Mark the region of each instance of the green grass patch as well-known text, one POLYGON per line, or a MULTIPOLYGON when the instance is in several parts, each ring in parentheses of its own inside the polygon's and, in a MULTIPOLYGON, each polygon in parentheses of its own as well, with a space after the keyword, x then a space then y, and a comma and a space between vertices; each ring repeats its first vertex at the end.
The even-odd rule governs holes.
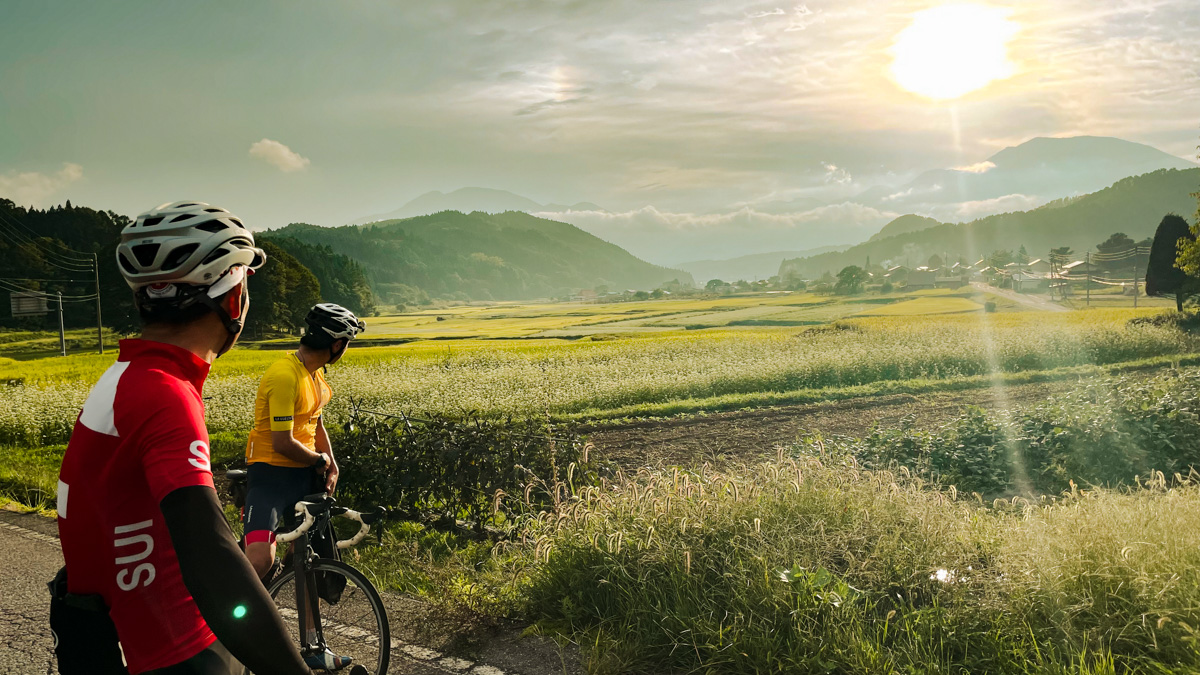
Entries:
POLYGON ((5 446, 0 447, 0 496, 26 506, 37 508, 54 508, 57 490, 58 474, 65 445, 56 445, 47 447, 33 448, 5 446))

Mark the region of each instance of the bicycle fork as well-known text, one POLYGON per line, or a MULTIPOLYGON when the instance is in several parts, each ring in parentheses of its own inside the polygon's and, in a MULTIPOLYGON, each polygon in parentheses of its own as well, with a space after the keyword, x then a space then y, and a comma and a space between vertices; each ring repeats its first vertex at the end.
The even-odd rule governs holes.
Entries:
POLYGON ((309 548, 309 538, 306 532, 293 544, 294 548, 293 559, 296 588, 297 611, 299 618, 300 643, 303 647, 302 652, 325 649, 325 644, 319 609, 319 600, 316 585, 315 574, 308 569, 313 553, 309 548), (307 635, 311 626, 316 637, 314 644, 309 644, 307 635))

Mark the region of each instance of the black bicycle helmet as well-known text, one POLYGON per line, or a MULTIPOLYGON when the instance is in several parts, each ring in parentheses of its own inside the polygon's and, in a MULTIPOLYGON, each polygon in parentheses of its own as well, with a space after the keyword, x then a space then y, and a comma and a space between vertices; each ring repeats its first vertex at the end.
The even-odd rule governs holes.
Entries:
POLYGON ((360 333, 366 330, 365 323, 359 319, 349 310, 339 305, 332 303, 320 303, 312 308, 304 319, 310 332, 324 333, 334 340, 343 339, 352 340, 360 333))

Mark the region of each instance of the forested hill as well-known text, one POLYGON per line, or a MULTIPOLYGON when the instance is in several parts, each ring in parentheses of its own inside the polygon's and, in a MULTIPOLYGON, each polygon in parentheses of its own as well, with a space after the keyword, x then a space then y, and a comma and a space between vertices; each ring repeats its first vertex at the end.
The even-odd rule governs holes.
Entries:
POLYGON ((104 324, 121 327, 131 327, 133 306, 129 288, 116 269, 115 252, 120 232, 131 220, 119 214, 66 204, 42 210, 21 207, 6 199, 0 199, 0 326, 51 327, 57 331, 57 314, 53 312, 45 317, 12 319, 9 309, 9 293, 28 290, 52 295, 61 292, 66 300, 64 304, 64 321, 68 327, 95 325, 95 302, 86 298, 95 292, 96 281, 89 258, 94 254, 98 260, 100 291, 104 324))
POLYGON ((1200 169, 1167 169, 1121 180, 1106 189, 1081 197, 1063 200, 1030 211, 1000 214, 961 224, 935 224, 931 227, 870 240, 841 252, 783 261, 779 273, 813 279, 828 271, 835 274, 847 265, 863 265, 867 259, 877 263, 922 265, 933 254, 973 260, 997 250, 1016 250, 1023 245, 1033 257, 1045 257, 1051 247, 1070 246, 1081 255, 1116 232, 1123 232, 1135 240, 1153 236, 1157 225, 1166 213, 1176 213, 1190 218, 1196 208, 1193 194, 1200 185, 1200 169))
POLYGON ((297 223, 269 233, 269 237, 286 236, 309 244, 322 245, 361 262, 378 296, 389 302, 410 302, 417 293, 464 300, 521 299, 562 296, 580 289, 604 285, 613 290, 655 288, 671 280, 692 283, 688 272, 658 267, 635 257, 623 249, 565 223, 537 218, 521 212, 498 213, 446 211, 425 216, 354 226, 327 228, 297 223))
MULTIPOLYGON (((39 317, 12 318, 8 308, 9 293, 27 290, 49 294, 64 293, 64 320, 69 328, 95 325, 95 300, 87 300, 96 288, 89 256, 97 255, 104 325, 130 331, 137 327, 130 289, 116 268, 115 253, 121 230, 132 221, 125 215, 66 204, 43 210, 22 208, 8 200, 0 199, 0 326, 57 330, 57 313, 39 317)), ((267 239, 263 244, 269 255, 267 264, 251 280, 254 295, 249 326, 256 334, 277 330, 294 330, 311 304, 320 301, 338 302, 357 312, 371 314, 375 303, 362 268, 354 261, 331 250, 286 238, 267 239)))

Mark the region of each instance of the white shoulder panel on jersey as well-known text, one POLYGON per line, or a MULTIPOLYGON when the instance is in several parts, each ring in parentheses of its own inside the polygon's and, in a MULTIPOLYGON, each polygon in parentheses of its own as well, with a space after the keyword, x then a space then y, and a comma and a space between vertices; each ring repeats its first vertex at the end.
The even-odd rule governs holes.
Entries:
POLYGON ((118 361, 111 366, 102 376, 92 390, 83 407, 80 422, 88 428, 96 432, 112 436, 119 436, 115 425, 113 408, 118 383, 121 377, 131 363, 118 361))

